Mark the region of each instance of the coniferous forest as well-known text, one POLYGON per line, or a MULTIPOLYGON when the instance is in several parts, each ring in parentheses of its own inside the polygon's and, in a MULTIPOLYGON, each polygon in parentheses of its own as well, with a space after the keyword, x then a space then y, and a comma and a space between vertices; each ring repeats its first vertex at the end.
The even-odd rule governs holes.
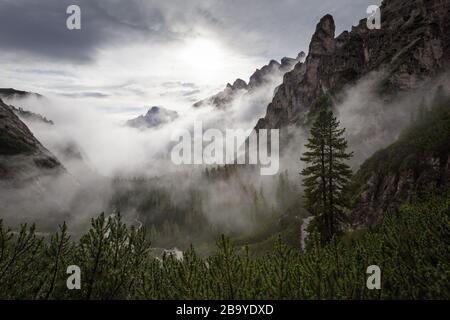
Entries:
POLYGON ((151 251, 151 244, 147 239, 145 230, 126 226, 118 216, 107 218, 103 214, 93 220, 91 228, 76 243, 71 239, 65 225, 46 242, 38 236, 33 226, 22 226, 19 233, 13 234, 2 225, 0 247, 1 257, 0 290, 2 299, 420 299, 449 299, 449 253, 448 242, 450 227, 448 223, 450 201, 449 194, 441 196, 429 195, 427 199, 402 206, 398 213, 389 215, 378 227, 348 233, 341 237, 333 237, 327 244, 322 244, 319 233, 311 234, 306 252, 301 252, 286 244, 281 238, 276 240, 271 250, 262 256, 252 258, 247 248, 234 245, 227 237, 217 239, 216 252, 206 259, 200 258, 193 247, 187 250, 181 261, 169 253, 156 258, 151 251), (68 278, 65 265, 78 264, 82 271, 81 290, 67 290, 66 282, 68 278), (368 290, 366 268, 373 264, 379 265, 382 271, 382 286, 380 290, 368 290))

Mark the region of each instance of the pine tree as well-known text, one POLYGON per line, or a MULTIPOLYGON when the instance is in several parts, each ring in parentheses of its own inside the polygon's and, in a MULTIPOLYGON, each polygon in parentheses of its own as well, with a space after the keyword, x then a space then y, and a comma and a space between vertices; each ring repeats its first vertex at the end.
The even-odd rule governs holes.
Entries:
POLYGON ((317 117, 311 129, 311 135, 306 146, 309 150, 303 154, 302 161, 306 162, 307 166, 301 173, 304 177, 305 195, 307 208, 315 217, 313 225, 315 225, 320 233, 323 241, 329 241, 333 235, 339 231, 338 223, 344 216, 344 210, 348 205, 345 195, 345 191, 352 173, 349 167, 344 161, 352 157, 353 153, 346 153, 347 141, 343 136, 346 129, 339 128, 339 122, 330 110, 322 110, 317 117))
MULTIPOLYGON (((58 287, 58 278, 61 274, 66 275, 64 266, 67 266, 67 258, 70 252, 73 248, 70 242, 70 237, 67 231, 67 227, 65 222, 59 227, 59 231, 50 237, 50 242, 45 251, 46 256, 48 265, 51 268, 48 279, 48 288, 43 288, 42 297, 44 299, 49 299, 57 289, 62 289, 58 287)), ((59 292, 55 293, 58 294, 59 292)))

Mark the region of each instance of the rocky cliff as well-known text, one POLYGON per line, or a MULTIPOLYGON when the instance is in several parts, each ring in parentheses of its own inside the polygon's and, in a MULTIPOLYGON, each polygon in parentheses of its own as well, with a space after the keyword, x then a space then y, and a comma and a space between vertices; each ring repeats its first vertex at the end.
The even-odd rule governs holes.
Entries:
POLYGON ((388 147, 378 151, 371 157, 364 162, 355 176, 352 192, 354 197, 353 207, 349 215, 351 228, 355 229, 363 226, 372 225, 380 222, 386 212, 395 212, 401 204, 414 198, 421 197, 432 191, 436 193, 445 193, 450 186, 450 95, 445 96, 441 87, 441 94, 437 94, 431 104, 410 126, 405 129, 399 139, 388 147))
POLYGON ((259 121, 255 128, 281 128, 291 125, 302 125, 307 119, 308 111, 326 95, 334 95, 346 85, 353 83, 370 72, 375 70, 384 72, 384 78, 380 80, 379 88, 381 93, 386 93, 417 88, 423 81, 431 79, 448 66, 450 61, 450 21, 449 16, 450 0, 429 1, 397 0, 385 0, 381 7, 381 30, 369 30, 366 25, 366 19, 361 20, 351 31, 345 31, 335 38, 335 24, 332 15, 325 15, 318 23, 310 44, 308 55, 304 63, 298 63, 293 70, 285 74, 282 85, 278 89, 272 101, 268 106, 266 116, 259 121))
MULTIPOLYGON (((256 129, 285 128, 293 126, 306 127, 316 107, 338 101, 341 92, 375 71, 378 78, 373 91, 385 100, 400 92, 407 93, 415 90, 435 79, 450 68, 450 0, 423 1, 403 0, 384 0, 381 6, 381 30, 369 30, 364 19, 349 31, 345 31, 336 37, 334 18, 330 15, 325 15, 319 22, 310 42, 309 51, 304 63, 298 63, 292 70, 284 75, 283 82, 277 89, 272 102, 268 105, 265 117, 258 121, 256 129)), ((381 221, 385 212, 396 210, 400 204, 425 192, 427 188, 434 185, 438 190, 445 190, 449 185, 449 165, 450 137, 448 116, 442 115, 422 127, 415 127, 414 132, 404 135, 392 145, 378 152, 362 165, 356 176, 357 186, 353 193, 353 208, 350 214, 352 228, 375 224, 381 221)), ((283 136, 289 138, 282 130, 281 135, 283 145, 283 136)), ((449 100, 446 108, 450 108, 449 100)))
POLYGON ((29 129, 18 117, 15 113, 13 108, 5 103, 0 98, 0 180, 15 180, 19 182, 36 177, 43 174, 55 173, 64 171, 63 167, 55 156, 54 156, 37 140, 29 129))

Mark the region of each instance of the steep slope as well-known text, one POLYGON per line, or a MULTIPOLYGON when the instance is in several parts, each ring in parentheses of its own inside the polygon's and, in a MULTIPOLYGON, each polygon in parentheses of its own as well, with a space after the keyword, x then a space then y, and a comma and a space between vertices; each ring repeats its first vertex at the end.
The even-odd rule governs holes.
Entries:
POLYGON ((17 116, 12 108, 5 104, 0 98, 0 180, 7 180, 12 179, 20 182, 21 181, 34 178, 42 174, 55 173, 65 171, 60 163, 34 136, 28 128, 17 116))
POLYGON ((441 88, 430 105, 427 109, 423 108, 418 117, 402 134, 398 140, 387 148, 380 150, 367 160, 363 164, 355 177, 355 185, 352 191, 356 195, 354 199, 354 208, 350 213, 351 227, 356 228, 363 226, 376 224, 381 221, 385 212, 396 211, 400 204, 415 197, 421 197, 433 188, 435 192, 444 193, 450 186, 450 96, 445 96, 441 88))
POLYGON ((217 108, 224 108, 241 92, 248 92, 248 86, 245 81, 241 79, 237 79, 233 84, 227 84, 224 90, 208 98, 195 103, 195 104, 192 106, 196 108, 208 105, 212 105, 217 108))
POLYGON ((282 84, 278 89, 272 101, 268 106, 266 116, 259 121, 255 128, 281 128, 291 125, 301 125, 305 123, 309 110, 322 99, 324 95, 332 95, 340 91, 346 84, 350 84, 372 71, 384 71, 384 78, 380 80, 379 86, 380 94, 416 88, 422 81, 431 79, 448 66, 450 61, 450 36, 448 32, 450 25, 449 11, 450 7, 450 0, 433 1, 385 0, 381 7, 382 25, 380 30, 368 30, 365 18, 349 32, 345 31, 335 38, 335 24, 332 15, 325 15, 318 24, 310 44, 308 56, 303 64, 297 64, 291 72, 286 73, 282 84))
POLYGON ((25 110, 24 109, 20 107, 16 108, 15 106, 10 105, 10 107, 19 117, 21 119, 25 121, 34 121, 43 123, 49 125, 54 125, 53 121, 48 119, 40 114, 25 110))
POLYGON ((11 88, 0 88, 0 99, 4 99, 4 102, 8 103, 10 107, 19 117, 21 119, 25 121, 35 121, 44 123, 50 125, 54 125, 53 121, 46 118, 46 117, 36 113, 26 110, 20 106, 16 107, 10 103, 16 104, 16 103, 20 105, 22 100, 28 98, 32 97, 39 98, 43 98, 43 96, 37 93, 18 90, 11 88))

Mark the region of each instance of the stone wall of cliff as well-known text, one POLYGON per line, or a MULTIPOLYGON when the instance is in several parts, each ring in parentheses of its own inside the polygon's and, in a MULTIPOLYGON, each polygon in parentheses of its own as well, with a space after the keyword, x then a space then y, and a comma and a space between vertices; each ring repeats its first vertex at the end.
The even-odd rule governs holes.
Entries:
POLYGON ((385 93, 415 88, 425 81, 434 77, 450 65, 450 0, 421 1, 405 0, 385 0, 381 7, 382 24, 380 30, 369 30, 366 25, 366 19, 361 20, 351 31, 345 31, 335 38, 335 24, 332 15, 325 15, 318 23, 310 44, 308 55, 304 63, 297 64, 293 70, 285 74, 283 82, 277 91, 272 101, 268 106, 266 116, 259 121, 255 128, 281 128, 291 125, 301 125, 306 122, 308 111, 323 94, 335 94, 346 85, 353 83, 371 71, 384 70, 386 74, 380 85, 385 93))

